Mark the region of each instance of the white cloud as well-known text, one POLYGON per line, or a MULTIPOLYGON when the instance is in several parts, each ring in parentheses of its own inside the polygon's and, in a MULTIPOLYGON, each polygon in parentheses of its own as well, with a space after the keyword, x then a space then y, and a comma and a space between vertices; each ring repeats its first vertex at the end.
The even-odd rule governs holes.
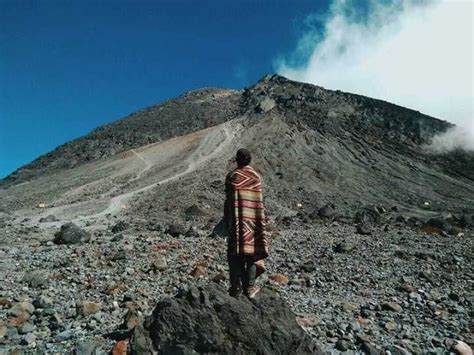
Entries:
POLYGON ((323 29, 322 33, 315 33, 317 26, 312 26, 302 38, 294 55, 309 50, 311 54, 308 61, 302 66, 295 66, 288 62, 280 62, 277 72, 294 80, 313 83, 331 89, 338 89, 381 99, 414 109, 435 117, 452 122, 461 127, 467 146, 474 147, 473 30, 474 1, 470 0, 421 1, 405 0, 390 3, 373 0, 368 1, 368 10, 362 14, 358 13, 350 0, 334 0, 328 13, 320 23, 323 29))

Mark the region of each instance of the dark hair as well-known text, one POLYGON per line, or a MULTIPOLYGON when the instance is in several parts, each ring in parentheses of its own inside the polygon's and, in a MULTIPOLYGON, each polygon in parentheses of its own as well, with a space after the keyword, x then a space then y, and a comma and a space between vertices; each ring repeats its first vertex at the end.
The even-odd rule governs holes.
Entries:
POLYGON ((245 166, 251 163, 251 156, 250 152, 246 149, 244 148, 242 148, 238 150, 236 156, 236 161, 239 166, 245 166))

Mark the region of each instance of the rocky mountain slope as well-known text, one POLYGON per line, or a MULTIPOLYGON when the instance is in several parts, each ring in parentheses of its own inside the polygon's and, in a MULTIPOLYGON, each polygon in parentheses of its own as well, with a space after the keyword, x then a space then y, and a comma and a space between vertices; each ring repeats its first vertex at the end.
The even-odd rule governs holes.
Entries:
MULTIPOLYGON (((299 322, 323 350, 335 353, 343 351, 407 353, 448 352, 460 341, 473 345, 469 325, 472 306, 472 266, 474 202, 474 154, 462 152, 434 156, 425 147, 433 135, 449 128, 451 124, 383 101, 287 80, 280 76, 267 76, 251 87, 241 91, 206 89, 194 91, 106 126, 65 145, 25 166, 0 183, 0 281, 0 346, 40 349, 44 351, 67 351, 74 348, 110 350, 116 337, 117 329, 129 331, 151 312, 156 301, 177 294, 191 282, 206 288, 211 281, 226 286, 225 242, 220 225, 224 195, 224 176, 233 166, 234 151, 243 146, 253 151, 253 166, 263 174, 266 205, 270 219, 271 253, 261 285, 274 289, 296 313, 299 322)), ((196 338, 178 346, 188 349, 196 344, 196 338)))

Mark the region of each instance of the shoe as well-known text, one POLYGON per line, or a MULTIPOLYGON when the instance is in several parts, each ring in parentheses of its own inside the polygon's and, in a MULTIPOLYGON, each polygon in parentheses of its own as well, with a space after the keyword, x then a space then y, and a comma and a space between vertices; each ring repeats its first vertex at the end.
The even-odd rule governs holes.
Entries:
POLYGON ((229 290, 229 294, 231 297, 235 297, 239 296, 242 292, 242 289, 239 287, 231 287, 229 290))
POLYGON ((249 299, 253 299, 260 290, 261 289, 257 286, 252 286, 248 288, 247 289, 247 296, 249 299))

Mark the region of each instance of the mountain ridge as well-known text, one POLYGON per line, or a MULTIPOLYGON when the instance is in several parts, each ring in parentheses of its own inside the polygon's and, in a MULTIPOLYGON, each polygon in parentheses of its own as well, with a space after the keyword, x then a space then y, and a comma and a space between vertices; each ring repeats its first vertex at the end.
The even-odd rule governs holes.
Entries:
POLYGON ((266 97, 268 106, 274 104, 271 108, 282 111, 288 119, 297 122, 303 121, 312 128, 334 133, 334 123, 330 122, 331 118, 345 130, 360 125, 362 117, 367 119, 361 128, 366 129, 376 125, 385 130, 388 136, 393 135, 393 139, 406 140, 418 144, 426 143, 435 133, 442 132, 454 125, 449 123, 385 101, 336 90, 329 90, 315 85, 296 82, 278 75, 266 75, 254 85, 242 90, 235 90, 209 87, 188 91, 173 99, 140 110, 114 122, 95 128, 89 133, 64 144, 21 167, 0 181, 0 186, 7 187, 61 169, 73 168, 87 162, 96 161, 147 144, 154 143, 222 123, 243 115, 250 115, 265 111, 261 107, 266 97))

